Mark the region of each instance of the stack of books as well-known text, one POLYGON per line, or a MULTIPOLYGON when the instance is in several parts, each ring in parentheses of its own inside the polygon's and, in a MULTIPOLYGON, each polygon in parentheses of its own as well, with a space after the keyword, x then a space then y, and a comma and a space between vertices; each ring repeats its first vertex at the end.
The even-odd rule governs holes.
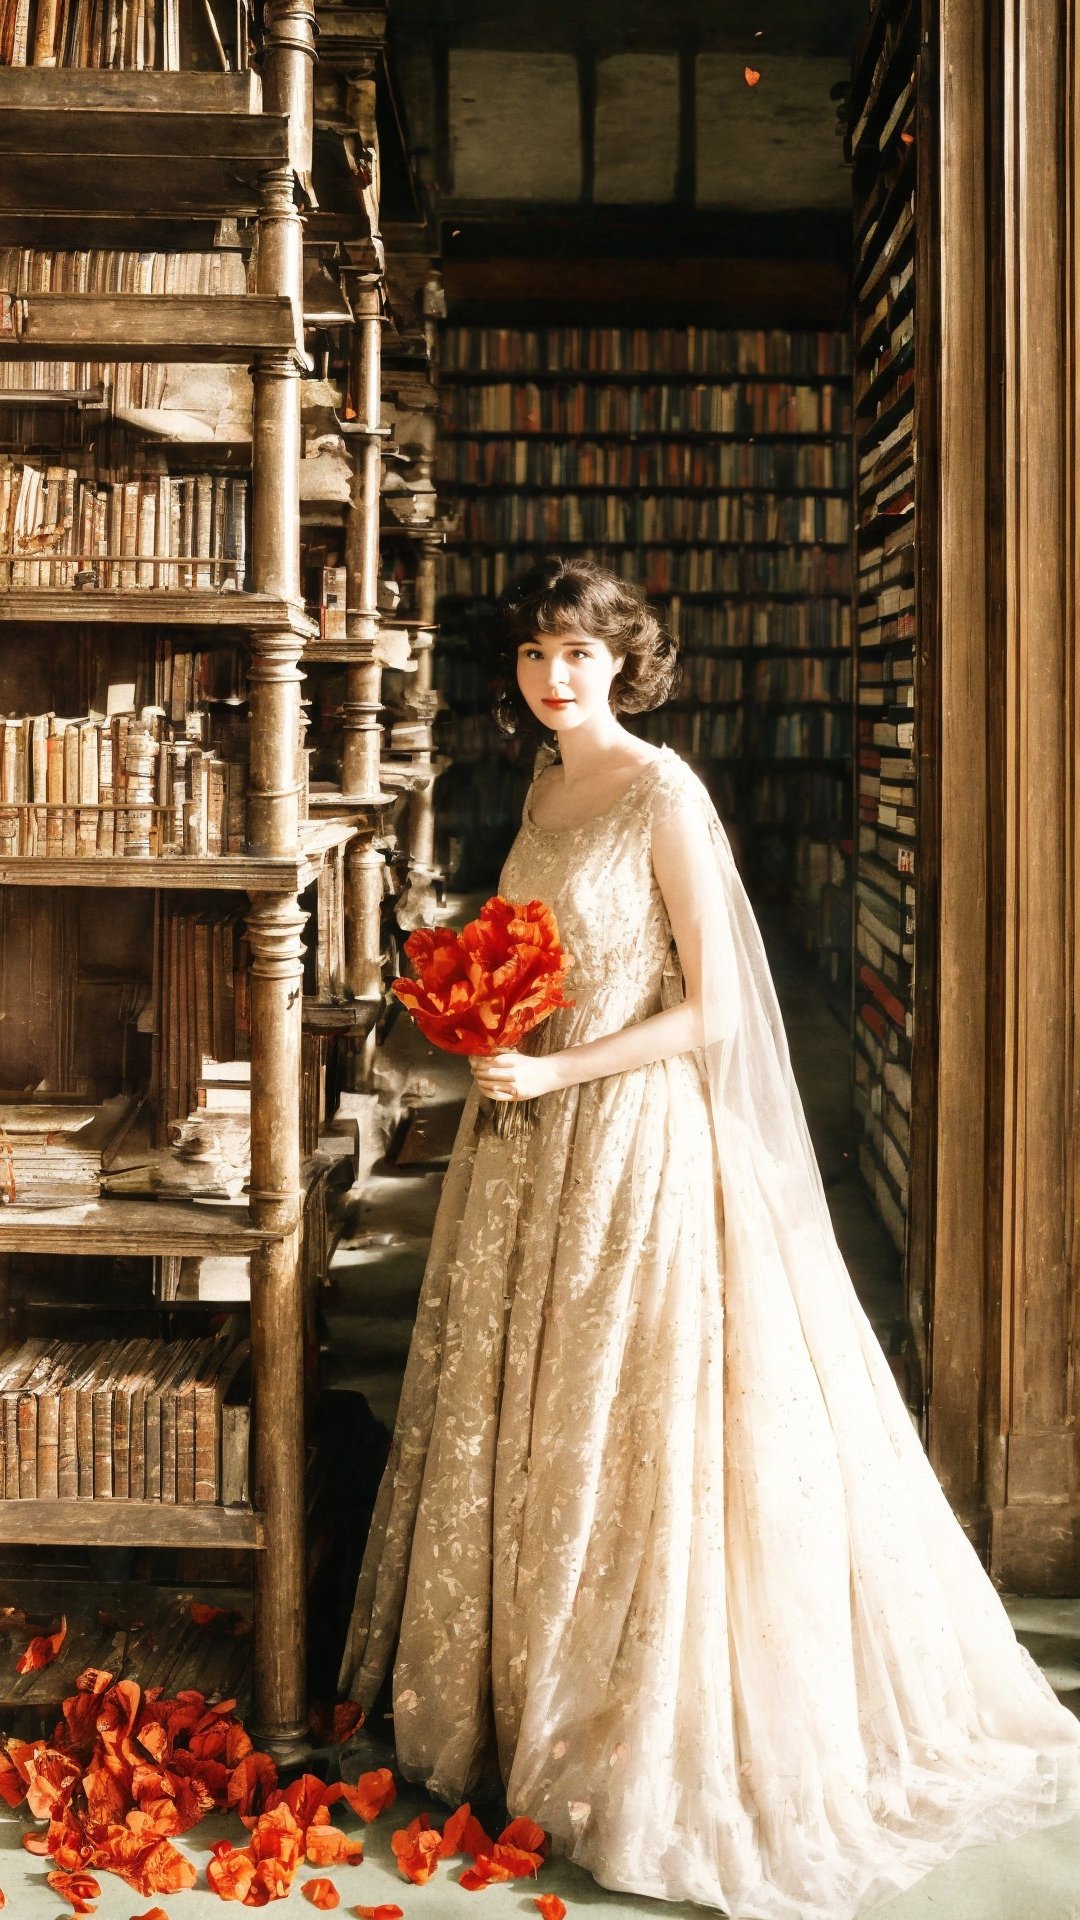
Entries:
POLYGON ((123 1095, 95 1104, 49 1096, 0 1104, 0 1203, 12 1205, 28 1205, 98 1196, 102 1175, 135 1113, 136 1101, 123 1095))

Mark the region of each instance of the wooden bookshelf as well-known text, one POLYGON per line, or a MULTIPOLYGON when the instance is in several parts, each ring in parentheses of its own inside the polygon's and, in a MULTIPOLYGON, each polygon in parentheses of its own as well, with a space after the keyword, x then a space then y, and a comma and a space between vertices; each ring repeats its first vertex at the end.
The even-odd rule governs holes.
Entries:
MULTIPOLYGON (((323 1064, 335 1037, 303 1032, 304 939, 320 938, 326 895, 341 914, 340 874, 357 821, 304 818, 300 660, 318 625, 303 605, 297 465, 304 370, 301 183, 310 175, 314 11, 301 0, 269 0, 262 51, 262 86, 251 73, 120 72, 41 67, 0 69, 0 236, 17 247, 210 248, 219 220, 252 220, 259 233, 257 283, 244 297, 8 291, 0 357, 30 362, 251 364, 253 399, 241 487, 250 485, 250 534, 238 546, 236 591, 151 586, 149 576, 105 588, 68 579, 79 560, 56 561, 64 585, 13 583, 0 594, 0 658, 5 710, 92 713, 96 685, 138 686, 188 646, 213 662, 230 646, 246 661, 242 693, 231 701, 204 687, 201 705, 242 730, 247 794, 235 852, 140 854, 90 853, 6 855, 0 865, 0 929, 4 958, 1 1086, 40 1085, 55 1099, 107 1100, 117 1091, 142 1095, 162 1154, 167 1095, 187 1115, 190 1051, 216 1021, 241 1058, 220 1057, 251 1135, 244 1204, 202 1204, 173 1194, 28 1192, 0 1208, 0 1303, 9 1315, 4 1281, 25 1260, 55 1260, 52 1296, 63 1328, 66 1260, 119 1256, 150 1272, 153 1256, 242 1254, 250 1270, 252 1506, 226 1506, 195 1484, 193 1497, 111 1498, 47 1499, 6 1495, 0 1501, 0 1542, 27 1547, 84 1544, 252 1551, 254 1598, 254 1722, 260 1742, 286 1759, 305 1747, 306 1452, 317 1361, 312 1285, 318 1247, 333 1243, 325 1218, 327 1161, 303 1162, 332 1075, 323 1064), (115 1026, 74 1017, 101 997, 121 1014, 115 1026), (291 113, 262 111, 262 87, 291 113), (165 1071, 178 1050, 179 1078, 165 1071)), ((29 550, 61 553, 57 516, 29 550)), ((166 704, 157 741, 191 716, 166 704)), ((143 563, 158 580, 159 551, 142 542, 143 563)), ((18 1347, 6 1316, 0 1360, 18 1347)), ((81 791, 83 812, 116 804, 81 791)), ((47 466, 53 441, 22 453, 47 466)), ((224 447, 213 471, 236 473, 224 447)))
MULTIPOLYGON (((854 579, 855 691, 858 731, 854 803, 856 820, 853 935, 854 1103, 863 1127, 859 1164, 878 1211, 901 1254, 906 1253, 910 1202, 912 1083, 915 1049, 916 876, 923 863, 917 835, 920 695, 933 604, 920 585, 920 554, 930 509, 925 496, 932 398, 920 252, 932 198, 926 137, 927 91, 918 4, 881 0, 858 58, 848 108, 847 152, 853 166, 855 237, 853 274, 854 446, 854 579)), ((925 1373, 925 1320, 909 1279, 905 1308, 925 1373)))
POLYGON ((678 329, 448 329, 443 343, 444 411, 440 477, 457 504, 442 575, 445 628, 437 669, 448 708, 439 733, 444 751, 476 769, 500 753, 507 767, 499 782, 456 771, 445 826, 487 847, 494 866, 517 825, 525 770, 486 720, 488 688, 469 655, 470 621, 515 573, 546 552, 591 555, 648 586, 682 641, 682 687, 667 709, 633 723, 644 737, 669 744, 698 765, 735 833, 749 881, 794 901, 806 946, 846 1016, 850 957, 847 782, 851 719, 849 643, 850 519, 848 346, 843 336, 784 335, 691 326, 678 329))

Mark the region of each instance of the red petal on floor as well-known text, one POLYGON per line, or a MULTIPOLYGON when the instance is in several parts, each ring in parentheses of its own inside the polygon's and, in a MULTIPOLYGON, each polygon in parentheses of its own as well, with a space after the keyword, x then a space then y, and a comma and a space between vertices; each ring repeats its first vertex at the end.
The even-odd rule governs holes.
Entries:
POLYGON ((80 1915, 93 1914, 96 1910, 95 1903, 101 1896, 100 1884, 94 1876, 85 1872, 75 1873, 55 1870, 46 1876, 48 1884, 64 1899, 70 1903, 75 1913, 80 1915))
POLYGON ((163 1908, 156 1906, 141 1915, 131 1916, 129 1920, 169 1920, 169 1917, 163 1908))
POLYGON ((403 1911, 400 1907, 394 1904, 383 1904, 372 1907, 356 1905, 352 1911, 357 1916, 357 1920, 404 1920, 403 1911))
POLYGON ((286 1806, 293 1815, 298 1826, 303 1829, 315 1823, 320 1809, 328 1819, 328 1809, 342 1797, 343 1790, 338 1783, 329 1785, 317 1776, 305 1773, 294 1780, 284 1789, 278 1789, 267 1795, 266 1810, 270 1811, 281 1805, 286 1806))
POLYGON ((468 1891, 480 1890, 491 1884, 508 1881, 513 1877, 508 1866, 489 1856, 481 1855, 476 1860, 473 1867, 466 1869, 459 1878, 459 1884, 468 1891))
POLYGON ((240 1758, 229 1776, 227 1791, 227 1805, 243 1815, 250 1815, 257 1805, 268 1806, 277 1790, 277 1768, 269 1755, 253 1751, 240 1758))
POLYGON ((543 1920, 563 1920, 567 1910, 564 1903, 557 1894, 549 1893, 534 1897, 534 1904, 540 1912, 543 1920))
POLYGON ((316 1878, 302 1884, 301 1891, 304 1898, 321 1911, 327 1911, 337 1908, 340 1903, 340 1895, 332 1881, 327 1878, 316 1878))
POLYGON ((358 1838, 350 1836, 332 1825, 321 1823, 315 1823, 307 1828, 305 1835, 305 1856, 309 1864, 319 1866, 346 1864, 359 1864, 363 1858, 363 1842, 358 1838))
POLYGON ((496 1843, 491 1857, 498 1866, 505 1867, 511 1878, 535 1877, 543 1859, 539 1853, 518 1847, 496 1843))
POLYGON ((214 1849, 215 1857, 209 1861, 206 1869, 209 1888, 224 1902, 243 1902, 254 1880, 255 1864, 246 1851, 230 1848, 229 1853, 219 1853, 214 1849))
POLYGON ((480 1854, 491 1855, 494 1844, 471 1811, 470 1803, 466 1802, 453 1812, 444 1824, 440 1855, 441 1859, 456 1854, 467 1854, 474 1859, 480 1854))
POLYGON ((547 1836, 542 1828, 535 1822, 523 1815, 513 1819, 498 1836, 498 1843, 545 1855, 547 1851, 547 1836))
POLYGON ((36 1856, 43 1856, 47 1857, 50 1853, 49 1834, 30 1831, 22 1834, 22 1846, 29 1853, 36 1856))
POLYGON ((66 1617, 62 1616, 59 1627, 53 1634, 37 1636, 31 1639, 16 1665, 16 1671, 21 1675, 42 1669, 51 1663, 58 1653, 67 1635, 66 1617))
POLYGON ((96 1697, 105 1692, 113 1683, 114 1677, 112 1673, 94 1668, 87 1668, 78 1676, 75 1683, 77 1690, 96 1697))
POLYGON ((397 1789, 391 1772, 387 1767, 361 1774, 353 1787, 341 1782, 342 1795, 357 1816, 369 1824, 396 1801, 397 1789))
POLYGON ((420 1822, 428 1820, 426 1815, 421 1815, 404 1830, 399 1830, 392 1835, 391 1846, 402 1874, 414 1884, 423 1885, 432 1877, 437 1867, 441 1835, 437 1829, 421 1827, 420 1822))

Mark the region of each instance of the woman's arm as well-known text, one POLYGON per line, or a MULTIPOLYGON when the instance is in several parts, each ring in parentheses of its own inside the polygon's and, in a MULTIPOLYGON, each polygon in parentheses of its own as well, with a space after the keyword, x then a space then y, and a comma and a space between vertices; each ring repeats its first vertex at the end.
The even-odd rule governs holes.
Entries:
POLYGON ((654 820, 651 837, 652 865, 668 914, 683 973, 685 996, 682 1002, 613 1033, 550 1054, 536 1056, 510 1051, 485 1058, 469 1058, 480 1091, 497 1098, 524 1099, 630 1070, 701 1047, 705 1039, 705 1017, 702 996, 703 964, 706 941, 716 937, 709 920, 717 905, 716 869, 705 812, 697 806, 683 805, 654 820))

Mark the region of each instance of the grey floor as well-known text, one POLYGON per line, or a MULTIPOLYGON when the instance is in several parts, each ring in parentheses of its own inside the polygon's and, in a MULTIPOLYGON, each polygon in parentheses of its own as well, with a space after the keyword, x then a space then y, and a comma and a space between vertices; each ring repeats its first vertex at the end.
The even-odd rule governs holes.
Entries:
MULTIPOLYGON (((336 1296, 327 1318, 329 1386, 362 1391, 385 1424, 392 1422, 441 1176, 438 1167, 404 1170, 380 1163, 383 1143, 373 1130, 367 1149, 369 1168, 352 1227, 335 1260, 336 1296)), ((795 1064, 841 1247, 866 1310, 879 1333, 886 1335, 899 1306, 898 1262, 891 1242, 877 1223, 860 1180, 848 1121, 846 1037, 841 1023, 799 971, 774 948, 771 955, 795 1064)), ((966 1849, 904 1894, 873 1910, 880 1920, 1080 1920, 1080 1819, 1007 1845, 966 1849)), ((392 1811, 366 1830, 363 1866, 328 1870, 341 1893, 341 1911, 392 1902, 403 1906, 407 1920, 464 1920, 474 1898, 456 1885, 459 1864, 445 1861, 429 1884, 414 1889, 399 1878, 390 1850, 390 1833, 427 1806, 436 1825, 445 1811, 409 1788, 392 1811)), ((1080 1600, 1005 1599, 1014 1627, 1061 1695, 1080 1712, 1080 1600)), ((462 1097, 468 1069, 444 1056, 433 1056, 402 1017, 380 1062, 386 1113, 411 1096, 452 1111, 462 1097)), ((530 1920, 533 1892, 557 1891, 570 1908, 606 1909, 613 1918, 701 1912, 603 1891, 582 1871, 557 1861, 544 1867, 537 1888, 519 1882, 485 1892, 486 1906, 530 1920)), ((26 1856, 18 1841, 26 1820, 0 1807, 0 1885, 14 1920, 58 1920, 61 1903, 44 1881, 48 1863, 26 1856)), ((222 1906, 204 1887, 209 1846, 224 1834, 240 1845, 244 1837, 235 1821, 209 1821, 179 1843, 200 1870, 197 1889, 160 1900, 171 1920, 209 1920, 222 1906)), ((107 1875, 102 1878, 101 1920, 133 1920, 155 1904, 107 1875)), ((370 1764, 392 1763, 388 1725, 368 1727, 370 1764)), ((309 1912, 299 1890, 317 1869, 299 1872, 286 1908, 309 1912)), ((451 902, 454 923, 471 903, 451 902)))

